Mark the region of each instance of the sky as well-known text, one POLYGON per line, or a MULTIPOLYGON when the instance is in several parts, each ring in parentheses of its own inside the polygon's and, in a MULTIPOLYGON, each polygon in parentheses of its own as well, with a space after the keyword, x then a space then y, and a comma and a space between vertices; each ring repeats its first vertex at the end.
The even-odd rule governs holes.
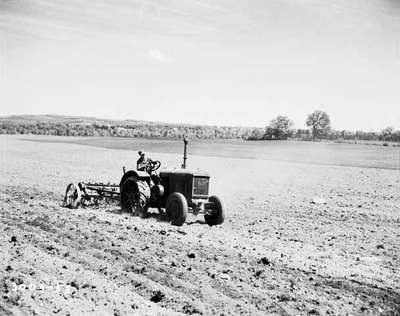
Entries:
POLYGON ((111 0, 0 0, 0 115, 25 114, 58 114, 91 116, 114 119, 130 119, 214 125, 265 126, 277 115, 285 115, 293 120, 296 128, 304 128, 307 115, 317 109, 326 111, 330 116, 333 129, 364 130, 379 130, 391 125, 400 130, 400 0, 111 0))

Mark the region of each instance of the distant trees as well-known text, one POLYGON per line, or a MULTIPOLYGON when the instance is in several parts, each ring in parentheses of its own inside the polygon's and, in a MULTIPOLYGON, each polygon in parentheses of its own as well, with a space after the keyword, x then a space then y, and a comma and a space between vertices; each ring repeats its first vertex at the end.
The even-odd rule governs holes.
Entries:
POLYGON ((312 135, 313 139, 314 139, 321 136, 326 136, 330 130, 330 119, 327 113, 323 111, 317 110, 307 116, 306 125, 307 127, 311 128, 312 135))
POLYGON ((262 129, 260 128, 255 128, 255 130, 254 128, 250 134, 246 139, 249 140, 260 140, 262 139, 264 134, 262 129))
POLYGON ((388 127, 379 132, 369 131, 362 131, 330 130, 330 118, 326 112, 316 111, 308 116, 306 124, 309 128, 292 130, 293 123, 288 117, 279 115, 275 118, 264 128, 234 127, 209 126, 161 123, 134 121, 114 121, 100 120, 93 118, 18 116, 0 118, 0 134, 26 134, 72 136, 111 136, 126 137, 178 139, 184 137, 192 139, 236 139, 259 140, 280 140, 290 138, 300 140, 310 140, 322 137, 326 139, 339 142, 344 141, 356 142, 361 140, 370 141, 400 142, 400 130, 396 130, 392 127, 388 127))
POLYGON ((392 136, 394 132, 394 128, 392 127, 388 127, 384 129, 383 129, 381 133, 382 139, 386 141, 390 141, 392 138, 392 136))
POLYGON ((185 137, 192 139, 246 139, 252 135, 257 138, 261 138, 263 134, 262 128, 255 132, 252 128, 238 127, 204 126, 196 125, 174 124, 146 122, 125 123, 124 121, 119 121, 112 124, 100 121, 90 122, 82 121, 82 122, 65 119, 65 121, 60 121, 40 120, 36 121, 30 117, 28 119, 14 118, 0 118, 0 134, 23 134, 46 135, 69 136, 107 136, 130 137, 179 139, 185 137))
POLYGON ((388 127, 384 129, 383 129, 380 135, 380 140, 387 141, 400 141, 400 129, 399 131, 395 131, 393 127, 388 127))
POLYGON ((369 131, 367 132, 363 131, 331 130, 331 124, 329 116, 326 112, 318 110, 308 115, 306 122, 307 129, 292 129, 293 123, 288 117, 279 115, 275 119, 271 120, 269 124, 265 129, 263 135, 260 128, 253 129, 246 139, 251 140, 281 140, 290 138, 298 140, 313 140, 320 138, 339 142, 346 141, 356 142, 361 141, 371 141, 400 142, 400 130, 396 130, 392 127, 388 127, 379 132, 369 131))
POLYGON ((263 139, 272 139, 281 140, 286 139, 290 136, 291 132, 291 130, 290 130, 293 125, 293 121, 291 121, 288 117, 279 115, 275 118, 271 120, 270 124, 267 126, 264 134, 263 139))

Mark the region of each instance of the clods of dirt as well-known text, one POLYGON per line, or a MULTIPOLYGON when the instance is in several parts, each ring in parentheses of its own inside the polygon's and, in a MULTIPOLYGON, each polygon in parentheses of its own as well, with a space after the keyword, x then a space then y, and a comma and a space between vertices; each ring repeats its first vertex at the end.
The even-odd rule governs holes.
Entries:
POLYGON ((150 299, 152 302, 157 303, 161 301, 165 296, 165 294, 158 290, 159 291, 154 292, 150 299))

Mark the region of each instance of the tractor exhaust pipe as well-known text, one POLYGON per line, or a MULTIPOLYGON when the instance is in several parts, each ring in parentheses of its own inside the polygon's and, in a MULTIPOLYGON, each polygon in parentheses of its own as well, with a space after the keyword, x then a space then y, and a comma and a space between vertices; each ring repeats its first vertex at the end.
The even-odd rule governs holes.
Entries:
POLYGON ((184 144, 184 151, 183 160, 182 169, 185 169, 186 168, 187 154, 187 147, 188 141, 185 137, 183 140, 184 144))

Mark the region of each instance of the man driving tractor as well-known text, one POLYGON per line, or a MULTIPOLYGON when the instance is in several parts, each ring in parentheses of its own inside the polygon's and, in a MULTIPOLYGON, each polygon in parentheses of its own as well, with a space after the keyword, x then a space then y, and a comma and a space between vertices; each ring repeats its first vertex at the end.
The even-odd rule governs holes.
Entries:
POLYGON ((159 184, 160 180, 159 176, 156 171, 160 168, 161 164, 159 161, 154 161, 150 158, 146 158, 145 153, 144 151, 139 151, 138 153, 140 157, 137 161, 137 170, 139 171, 143 171, 147 172, 150 176, 153 183, 154 184, 159 184))
POLYGON ((137 161, 137 170, 140 171, 146 171, 146 166, 148 165, 149 161, 145 156, 145 152, 141 151, 138 152, 138 153, 140 157, 139 158, 137 161))

